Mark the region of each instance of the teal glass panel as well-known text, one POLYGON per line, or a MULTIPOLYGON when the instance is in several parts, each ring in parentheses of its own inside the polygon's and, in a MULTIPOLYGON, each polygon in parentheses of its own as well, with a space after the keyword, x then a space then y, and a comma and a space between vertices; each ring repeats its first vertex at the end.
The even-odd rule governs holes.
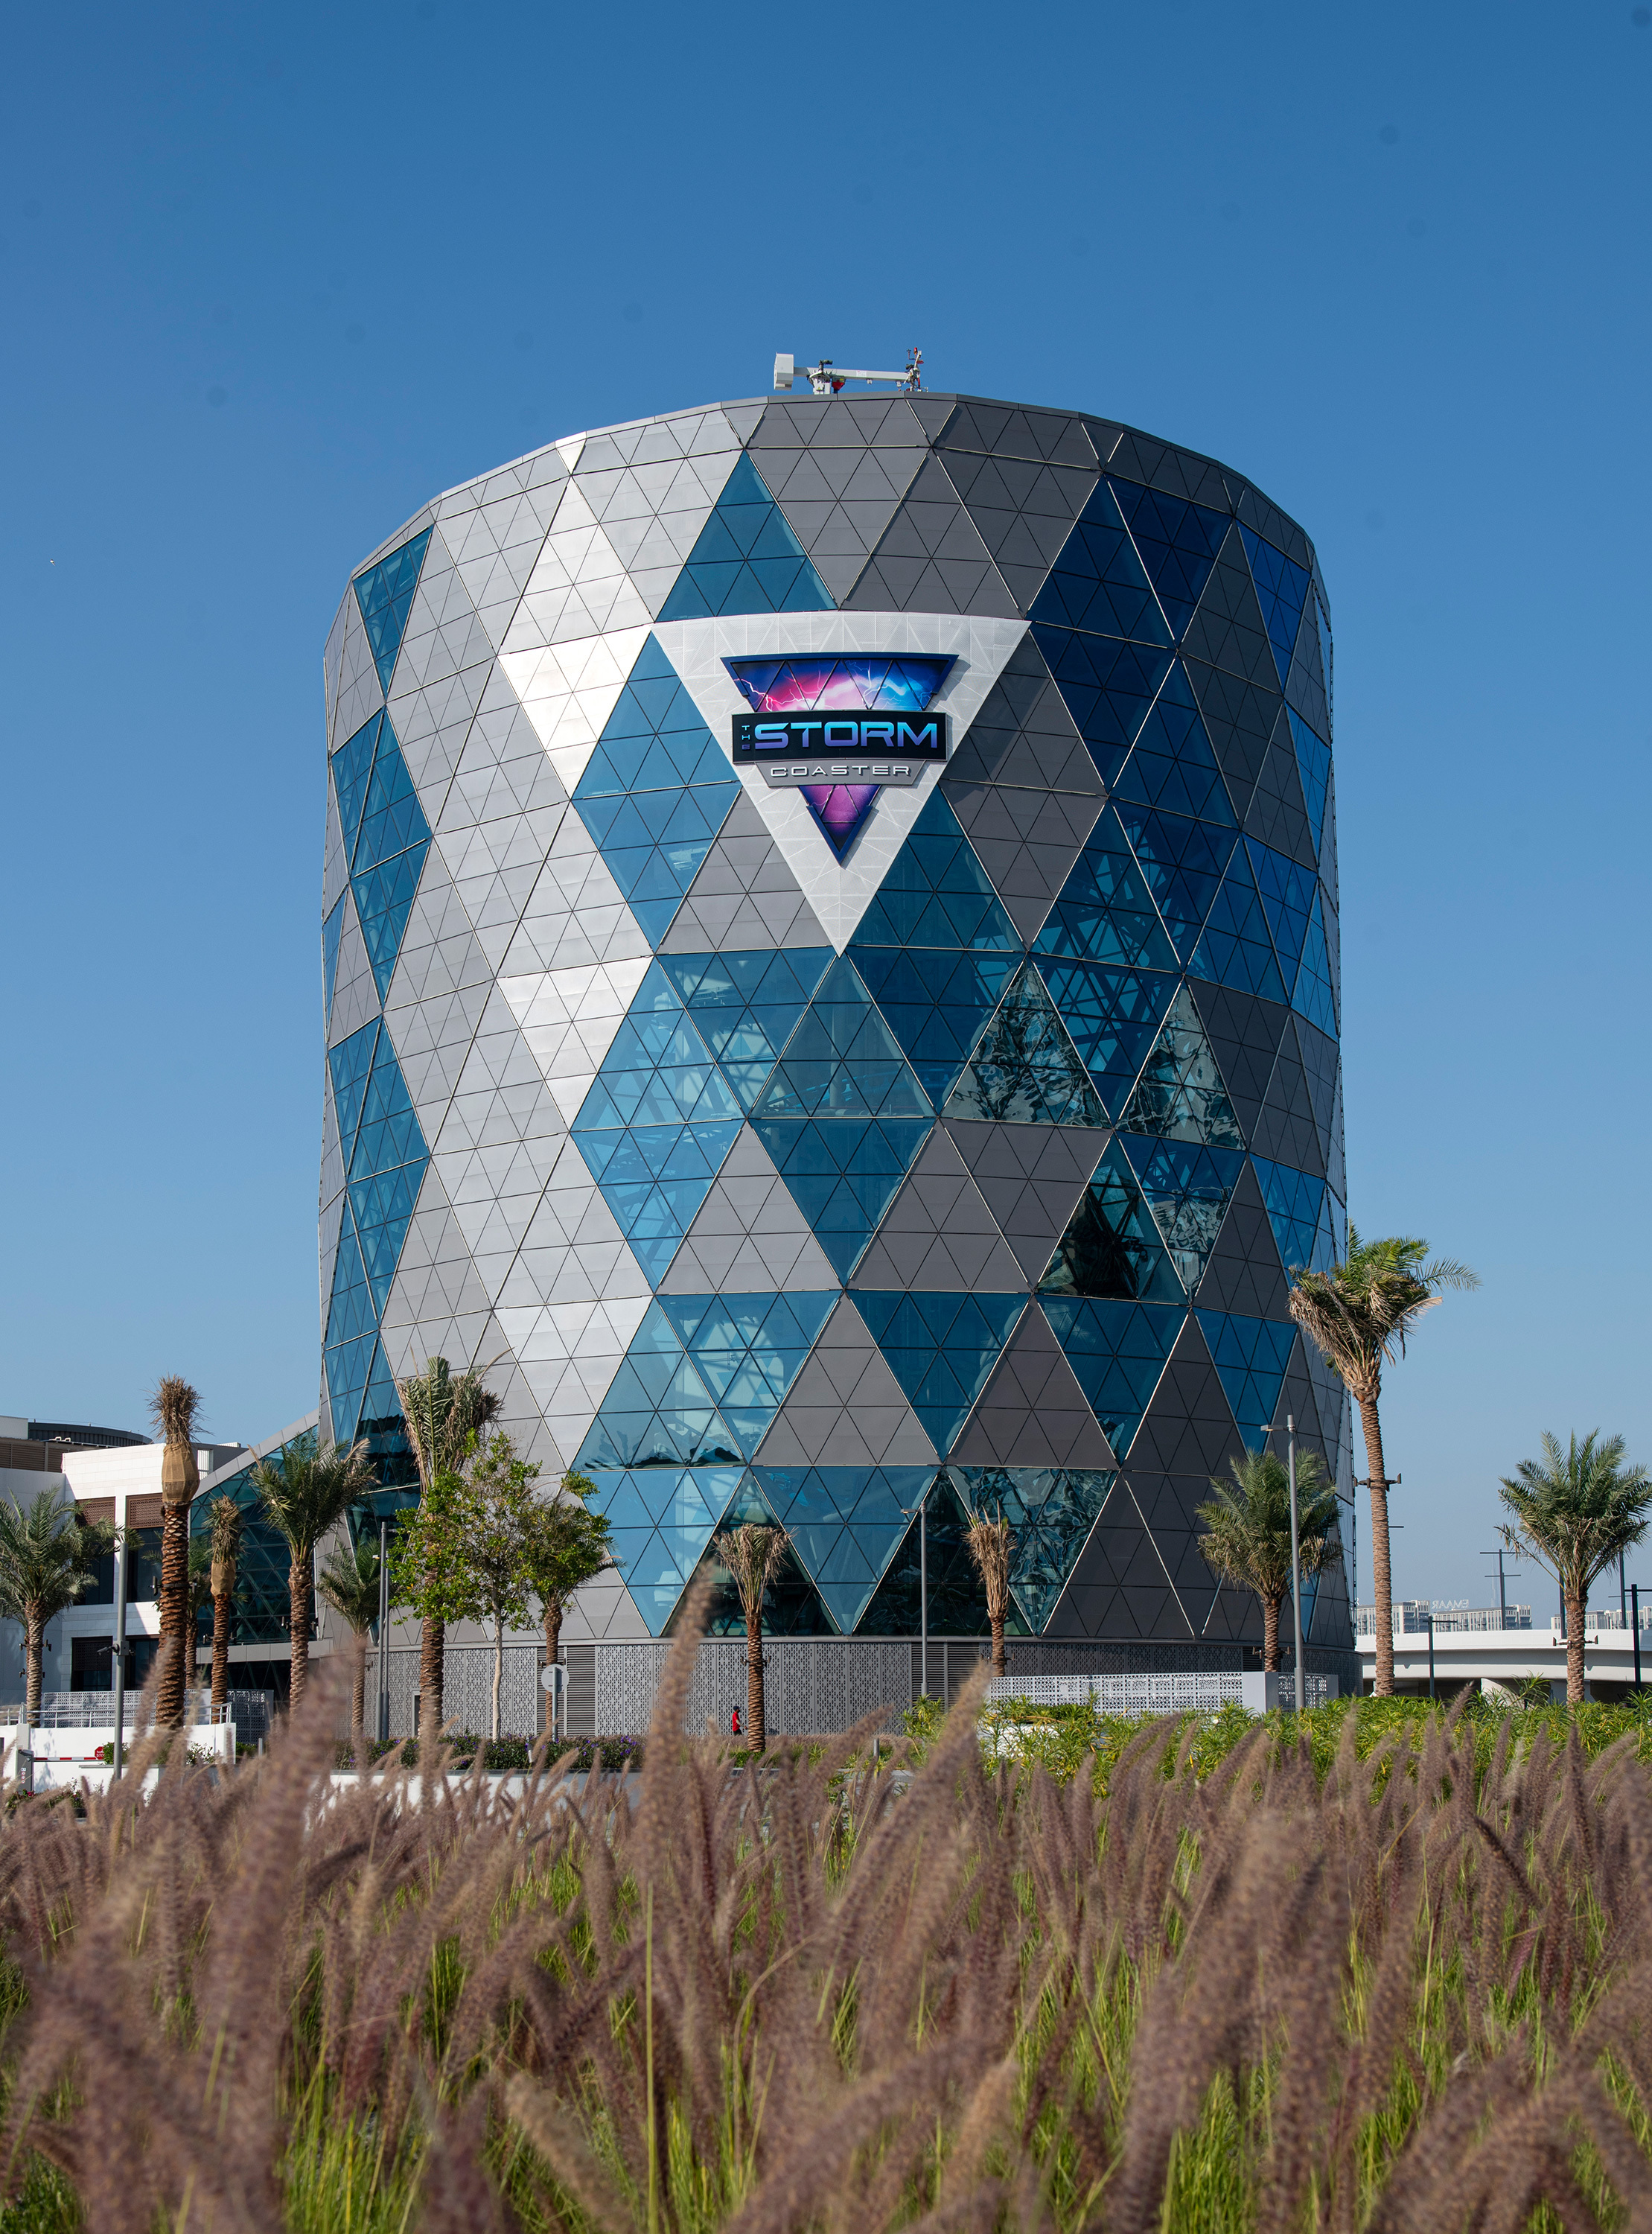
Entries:
POLYGON ((755 1115, 752 1124, 839 1278, 846 1281, 932 1127, 930 1119, 774 1119, 755 1115))
POLYGON ((430 838, 431 833, 387 713, 382 719, 379 740, 362 813, 360 828, 351 863, 353 879, 430 838))
POLYGON ((1316 1246, 1327 1190, 1322 1179, 1253 1154, 1252 1162, 1258 1179, 1282 1263, 1289 1272, 1308 1268, 1322 1269, 1315 1264, 1316 1246))
POLYGON ((1328 616, 1316 590, 1312 596, 1312 611, 1320 647, 1329 726, 1334 716, 1334 661, 1331 632, 1328 616))
POLYGON ((356 1130, 372 1068, 380 1026, 376 1019, 329 1050, 329 1062, 343 1157, 348 1168, 354 1149, 356 1130))
POLYGON ((1250 1447, 1261 1448, 1274 1420, 1295 1336, 1294 1325, 1200 1309, 1196 1314, 1237 1424, 1250 1447))
POLYGON ((663 937, 722 825, 740 785, 731 774, 725 783, 576 802, 577 809, 637 919, 652 944, 663 937))
POLYGON ((428 839, 409 851, 351 879, 359 923, 381 1000, 387 997, 428 845, 428 839))
POLYGON ((1218 1066, 1185 983, 1179 988, 1120 1122, 1125 1131, 1186 1141, 1199 1141, 1224 1149, 1242 1150, 1244 1140, 1218 1066))
POLYGON ((1174 663, 1114 787, 1117 798, 1233 827, 1234 813, 1183 663, 1174 663))
POLYGON ((360 1102, 360 1118, 346 1168, 352 1182, 412 1162, 424 1163, 428 1149, 404 1083, 388 1032, 381 1032, 360 1102))
POLYGON ((1282 691, 1290 671, 1309 578, 1307 571, 1293 562, 1241 522, 1241 533, 1261 606, 1282 691))
POLYGON ((944 1115, 1015 1123, 1106 1125, 1108 1114, 1089 1079, 1085 1065, 1034 963, 1025 963, 944 1103, 944 1115))
POLYGON ((693 699, 654 636, 648 637, 573 793, 576 803, 604 795, 723 782, 731 774, 728 760, 702 718, 693 699))
MULTIPOLYGON (((983 1636, 990 1632, 983 1588, 965 1540, 970 1519, 948 1471, 936 1474, 928 1497, 926 1525, 929 1631, 930 1636, 983 1636)), ((911 1520, 876 1591, 855 1627, 858 1635, 917 1636, 920 1620, 920 1529, 917 1519, 911 1520)), ((1028 1627, 1014 1599, 1006 1627, 1011 1636, 1026 1635, 1028 1627)))
POLYGON ((375 1314, 382 1313, 388 1300, 400 1254, 411 1221, 425 1167, 423 1158, 416 1163, 350 1184, 349 1194, 375 1314))
POLYGON ((1176 992, 1179 979, 1161 973, 1101 967, 1077 962, 1045 960, 1041 972, 1063 1022, 1107 1110, 1122 1108, 1176 992))
POLYGON ((856 1295, 856 1305, 938 1452, 944 1455, 962 1428, 1025 1304, 1024 1294, 893 1292, 867 1290, 856 1295))
POLYGON ((1201 506, 1119 479, 1110 483, 1162 606, 1178 640, 1185 633, 1205 588, 1229 526, 1228 517, 1201 506))
POLYGON ((652 1286, 663 1277, 738 1133, 738 1115, 726 1121, 594 1127, 572 1132, 574 1141, 652 1286))
MULTIPOLYGON (((241 1532, 230 1634, 231 1643, 279 1645, 284 1652, 291 1642, 291 1551, 284 1538, 268 1519, 260 1493, 252 1481, 251 1461, 219 1486, 210 1499, 197 1499, 190 1509, 189 1528, 192 1539, 211 1537, 212 1506, 225 1497, 241 1511, 241 1532)), ((349 1440, 361 1404, 360 1382, 346 1386, 341 1381, 338 1407, 340 1422, 349 1414, 350 1427, 329 1427, 331 1438, 349 1440)), ((265 1461, 278 1463, 290 1453, 303 1457, 313 1454, 319 1438, 311 1428, 265 1454, 265 1461)), ((372 1372, 375 1382, 384 1371, 381 1352, 372 1372)), ((211 1606, 206 1609, 206 1635, 210 1635, 211 1606)))
POLYGON ((1110 806, 1098 820, 1032 947, 1034 953, 1128 967, 1176 970, 1179 960, 1114 811, 1110 806))
POLYGON ((1176 1140, 1143 1140, 1122 1132, 1117 1138, 1135 1172, 1175 1268, 1190 1296, 1198 1289, 1244 1163, 1238 1151, 1176 1140))
POLYGON ((357 839, 363 806, 367 794, 376 746, 384 715, 381 709, 335 752, 330 766, 346 861, 351 861, 357 839))
POLYGON ((878 1007, 905 1054, 926 1095, 936 1103, 944 1099, 1016 967, 1017 955, 864 946, 856 942, 849 950, 878 1007))
POLYGON ((1015 1531, 1009 1587, 1032 1634, 1041 1633, 1049 1622, 1063 1589, 1119 1477, 1114 1470, 1038 1468, 950 1468, 949 1472, 970 1510, 1003 1518, 1015 1531))
POLYGON ((1022 943, 943 792, 932 789, 914 825, 860 922, 853 942, 858 945, 937 947, 1018 952, 1022 943))
POLYGON ((323 1340, 329 1349, 356 1340, 376 1330, 376 1316, 352 1218, 347 1211, 341 1219, 323 1340))
POLYGON ((833 954, 830 948, 753 950, 730 950, 714 955, 661 955, 657 961, 715 1059, 743 1112, 749 1113, 833 954))
POLYGON ((431 532, 428 528, 356 578, 354 589, 382 689, 388 690, 431 532))
POLYGON ((853 1631, 907 1529, 910 1512, 932 1479, 931 1468, 856 1469, 838 1467, 801 1469, 756 1468, 756 1477, 770 1508, 785 1528, 840 1634, 853 1631))
POLYGON ((1179 956, 1185 962, 1192 955, 1237 840, 1236 833, 1181 816, 1161 813, 1120 800, 1115 802, 1120 819, 1179 956))
POLYGON ((1166 651, 1035 623, 1031 633, 1051 672, 1061 697, 1106 783, 1111 787, 1170 669, 1170 654, 1166 651))
POLYGON ((742 453, 661 611, 661 621, 710 617, 723 614, 832 610, 833 601, 748 455, 742 453))
POLYGON ((574 1463, 582 1470, 674 1468, 742 1463, 745 1455, 720 1415, 714 1397, 686 1352, 674 1326, 657 1302, 651 1303, 619 1367, 574 1463))
POLYGON ((323 923, 323 1029, 330 1019, 343 909, 343 894, 323 923))
POLYGON ((333 1439, 349 1445, 356 1439, 362 1403, 377 1341, 376 1333, 371 1332, 327 1348, 323 1353, 324 1378, 328 1394, 328 1406, 333 1439))
POLYGON ((1171 639, 1146 573, 1107 483, 1099 480, 1028 611, 1032 621, 1167 646, 1171 639))
POLYGON ((362 1399, 357 1434, 366 1440, 376 1484, 359 1507, 352 1506, 349 1519, 353 1542, 356 1538, 357 1515, 376 1532, 376 1519, 406 1510, 417 1502, 419 1493, 418 1470, 408 1437, 399 1395, 381 1339, 375 1350, 373 1362, 362 1399))
MULTIPOLYGON (((796 1546, 788 1538, 764 1595, 761 1632, 765 1637, 832 1636, 838 1631, 815 1584, 799 1559, 796 1546)), ((745 1613, 733 1578, 713 1548, 704 1553, 696 1573, 710 1582, 705 1633, 714 1636, 745 1638, 745 1613)), ((723 1515, 721 1528, 730 1529, 748 1520, 761 1525, 775 1525, 776 1519, 749 1475, 723 1515)), ((674 1633, 677 1624, 675 1615, 666 1633, 674 1633)))
POLYGON ((846 954, 833 963, 795 1029, 754 1113, 754 1119, 813 1116, 929 1115, 930 1105, 896 1040, 846 954))
POLYGON ((1186 1316, 1185 1307, 1169 1308, 1146 1303, 1051 1296, 1041 1306, 1115 1454, 1125 1458, 1186 1316))
POLYGON ((1040 1296, 1070 1295, 1175 1303, 1182 1301, 1182 1284, 1168 1255, 1137 1175, 1116 1140, 1108 1145, 1039 1284, 1040 1296))
POLYGON ((1324 814, 1331 765, 1330 749, 1294 709, 1287 708, 1301 781, 1317 852, 1322 843, 1324 814))
POLYGON ((670 972, 657 960, 650 964, 571 1127, 576 1138, 594 1129, 687 1122, 722 1122, 738 1118, 741 1109, 679 995, 670 972))
POLYGON ((1316 1233, 1314 1253, 1309 1269, 1322 1273, 1346 1260, 1348 1247, 1347 1212, 1328 1186, 1316 1233))
POLYGON ((839 1297, 836 1290, 779 1295, 773 1293, 660 1297, 652 1309, 663 1312, 747 1457, 754 1455, 839 1297))
POLYGON ((1283 1003, 1287 996, 1245 848, 1237 846, 1188 966, 1191 974, 1283 1003))
POLYGON ((1285 983, 1291 983, 1296 973, 1316 892, 1316 872, 1306 868, 1256 840, 1246 839, 1246 846, 1285 983))
POLYGON ((1322 924, 1322 898, 1316 892, 1291 1002, 1297 1012, 1334 1040, 1339 1035, 1328 949, 1322 924))

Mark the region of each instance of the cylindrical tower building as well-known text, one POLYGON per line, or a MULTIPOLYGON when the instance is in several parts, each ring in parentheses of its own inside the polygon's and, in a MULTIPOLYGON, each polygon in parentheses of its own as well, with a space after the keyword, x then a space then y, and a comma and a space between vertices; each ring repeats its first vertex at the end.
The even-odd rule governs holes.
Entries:
MULTIPOLYGON (((791 1636, 916 1636, 923 1505, 931 1634, 976 1636, 986 1617, 961 1541, 967 1511, 1000 1508, 1016 1530, 1013 1630, 1029 1668, 1236 1666, 1260 1616, 1201 1559, 1193 1509, 1235 1453, 1296 1430, 1352 1497, 1347 1404, 1289 1320, 1287 1269, 1341 1254, 1345 1223, 1329 605, 1301 528, 1227 467, 1086 415, 923 393, 726 403, 566 439, 434 500, 380 548, 350 582, 326 646, 325 1062, 320 1238, 324 1423, 395 1443, 394 1376, 435 1355, 488 1366, 524 1455, 595 1477, 620 1571, 587 1591, 573 1638, 658 1638, 726 1516, 773 1516, 792 1539, 771 1625, 791 1636)), ((1344 1653, 1351 1643, 1346 1573, 1318 1585, 1310 1642, 1344 1653)))

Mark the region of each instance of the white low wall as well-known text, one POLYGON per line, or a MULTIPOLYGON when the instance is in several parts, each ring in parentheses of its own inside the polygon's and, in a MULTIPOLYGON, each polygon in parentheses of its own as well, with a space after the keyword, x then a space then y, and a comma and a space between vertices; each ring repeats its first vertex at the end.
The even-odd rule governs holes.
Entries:
MULTIPOLYGON (((101 1759, 101 1748, 113 1741, 113 1726, 40 1728, 23 1733, 13 1726, 0 1731, 4 1753, 0 1761, 0 1780, 10 1784, 17 1778, 19 1753, 32 1754, 34 1790, 38 1793, 78 1787, 83 1780, 91 1790, 105 1790, 114 1779, 113 1765, 101 1759)), ((235 1760, 235 1724, 221 1722, 188 1726, 183 1733, 186 1745, 230 1765, 235 1760)), ((128 1729, 124 1741, 127 1759, 144 1735, 128 1729)))
MULTIPOLYGON (((989 1704, 1019 1699, 1036 1707, 1091 1703, 1102 1715, 1137 1717, 1216 1711, 1228 1703, 1239 1703, 1254 1715, 1295 1704, 1295 1678, 1291 1673, 1210 1671, 1182 1674, 1139 1674, 993 1678, 985 1693, 989 1704)), ((1339 1695, 1338 1679, 1309 1671, 1307 1679, 1308 1705, 1322 1704, 1339 1695)))

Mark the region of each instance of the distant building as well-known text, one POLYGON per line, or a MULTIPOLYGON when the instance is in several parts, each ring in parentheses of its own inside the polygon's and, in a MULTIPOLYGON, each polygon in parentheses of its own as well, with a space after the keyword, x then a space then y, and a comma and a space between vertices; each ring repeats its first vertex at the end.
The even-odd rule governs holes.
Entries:
MULTIPOLYGON (((1552 1695, 1564 1699, 1568 1645, 1558 1616, 1534 1625, 1530 1606, 1432 1607, 1429 1601, 1402 1601, 1393 1605, 1395 1691, 1403 1695, 1428 1695, 1432 1656, 1434 1695, 1451 1699, 1467 1688, 1509 1692, 1535 1678, 1548 1682, 1552 1695)), ((1619 1700, 1633 1689, 1636 1668, 1635 1634, 1622 1608, 1589 1611, 1584 1624, 1584 1677, 1590 1697, 1606 1701, 1619 1700)), ((1375 1609, 1368 1604, 1355 1608, 1355 1644, 1364 1691, 1373 1688, 1375 1660, 1375 1609)), ((1642 1659, 1645 1674, 1652 1676, 1652 1603, 1641 1609, 1642 1659)))

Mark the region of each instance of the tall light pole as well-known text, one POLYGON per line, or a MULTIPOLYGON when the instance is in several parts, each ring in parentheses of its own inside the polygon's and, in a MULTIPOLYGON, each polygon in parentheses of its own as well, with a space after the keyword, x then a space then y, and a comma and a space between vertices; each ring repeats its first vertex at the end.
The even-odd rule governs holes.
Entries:
POLYGON ((127 1538, 124 1526, 116 1534, 114 1556, 115 1578, 112 1682, 114 1707, 114 1734, 112 1755, 112 1781, 121 1774, 123 1760, 124 1670, 127 1599, 127 1538))
POLYGON ((1287 1418, 1293 1606, 1296 1639, 1295 1669, 1296 1708, 1300 1714, 1307 1705, 1304 1668, 1295 1433, 1293 1414, 1287 1418))
POLYGON ((381 1741, 389 1738, 388 1649, 389 1583, 388 1578, 388 1517, 381 1515, 379 1522, 379 1551, 380 1555, 378 1643, 376 1676, 377 1688, 376 1735, 381 1741))

